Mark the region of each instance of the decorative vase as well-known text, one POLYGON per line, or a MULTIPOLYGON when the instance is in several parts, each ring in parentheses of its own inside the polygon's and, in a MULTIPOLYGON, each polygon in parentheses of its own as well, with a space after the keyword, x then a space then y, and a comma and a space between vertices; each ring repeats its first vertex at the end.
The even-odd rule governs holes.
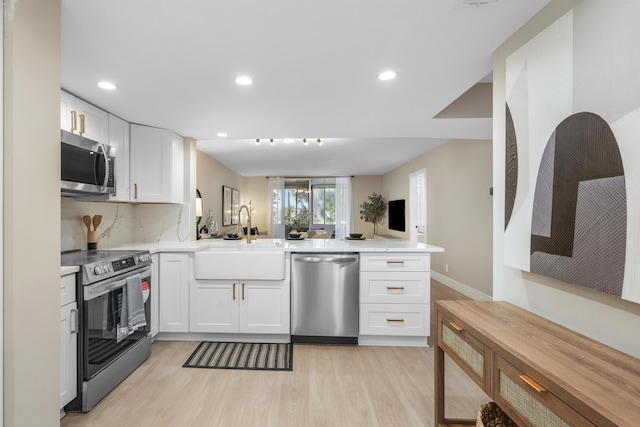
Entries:
POLYGON ((215 237, 218 233, 218 227, 217 223, 214 218, 212 209, 208 211, 208 216, 206 222, 206 226, 210 235, 215 237))

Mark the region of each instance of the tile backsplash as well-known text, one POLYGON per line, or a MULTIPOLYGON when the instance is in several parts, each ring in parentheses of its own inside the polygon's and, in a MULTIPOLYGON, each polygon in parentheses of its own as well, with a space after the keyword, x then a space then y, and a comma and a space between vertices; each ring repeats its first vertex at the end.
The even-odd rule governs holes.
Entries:
POLYGON ((77 249, 86 249, 87 229, 82 219, 85 214, 92 217, 97 214, 102 215, 102 221, 97 229, 98 239, 98 248, 106 249, 129 243, 136 242, 150 243, 164 241, 188 241, 193 239, 195 230, 190 230, 190 206, 186 204, 134 204, 110 202, 79 202, 72 198, 62 197, 61 202, 61 251, 77 249))

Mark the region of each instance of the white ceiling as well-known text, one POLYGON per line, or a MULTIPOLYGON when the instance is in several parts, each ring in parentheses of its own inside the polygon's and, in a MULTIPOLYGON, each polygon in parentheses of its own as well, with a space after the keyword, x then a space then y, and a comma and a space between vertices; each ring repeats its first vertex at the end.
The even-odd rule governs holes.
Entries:
POLYGON ((244 176, 380 175, 453 138, 491 139, 491 119, 431 119, 440 111, 492 71, 491 53, 550 0, 500 0, 497 6, 459 7, 460 0, 183 0, 62 0, 62 88, 128 121, 170 129, 197 140, 197 148, 244 176), (379 72, 392 68, 399 74, 395 80, 383 82, 377 79, 379 72), (112 80, 119 88, 110 93, 96 87, 99 80, 112 80), (233 81, 239 74, 251 75, 255 83, 244 88, 233 81), (263 142, 256 147, 255 138, 277 140, 273 146, 263 142), (297 137, 295 144, 282 144, 283 137, 297 137), (217 132, 227 132, 228 138, 217 137, 217 132), (323 140, 323 146, 316 146, 316 137, 323 140), (303 147, 301 138, 313 141, 303 147))

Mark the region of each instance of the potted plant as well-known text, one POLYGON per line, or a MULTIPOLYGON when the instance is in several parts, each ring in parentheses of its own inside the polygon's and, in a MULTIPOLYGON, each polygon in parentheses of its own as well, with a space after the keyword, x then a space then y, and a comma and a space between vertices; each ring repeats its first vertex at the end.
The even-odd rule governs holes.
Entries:
POLYGON ((376 233, 376 224, 381 222, 385 215, 387 209, 387 205, 385 200, 382 195, 379 195, 374 192, 372 195, 368 196, 369 201, 363 202, 360 206, 361 210, 360 211, 361 218, 365 220, 365 222, 369 222, 373 223, 374 227, 374 236, 376 233))
POLYGON ((309 220, 308 215, 305 211, 301 211, 296 214, 294 210, 288 207, 285 212, 285 224, 290 227, 290 233, 297 233, 303 229, 308 228, 309 224, 309 220))

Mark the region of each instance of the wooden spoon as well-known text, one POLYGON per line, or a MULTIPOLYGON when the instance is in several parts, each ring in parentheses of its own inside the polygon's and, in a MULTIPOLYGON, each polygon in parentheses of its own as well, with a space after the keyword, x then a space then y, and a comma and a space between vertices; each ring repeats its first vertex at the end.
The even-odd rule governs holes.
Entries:
POLYGON ((90 226, 91 228, 91 220, 90 216, 86 215, 84 215, 83 218, 84 223, 86 226, 88 231, 91 231, 90 226))
POLYGON ((94 215, 93 220, 94 231, 98 229, 97 228, 100 224, 102 219, 102 215, 94 215))

